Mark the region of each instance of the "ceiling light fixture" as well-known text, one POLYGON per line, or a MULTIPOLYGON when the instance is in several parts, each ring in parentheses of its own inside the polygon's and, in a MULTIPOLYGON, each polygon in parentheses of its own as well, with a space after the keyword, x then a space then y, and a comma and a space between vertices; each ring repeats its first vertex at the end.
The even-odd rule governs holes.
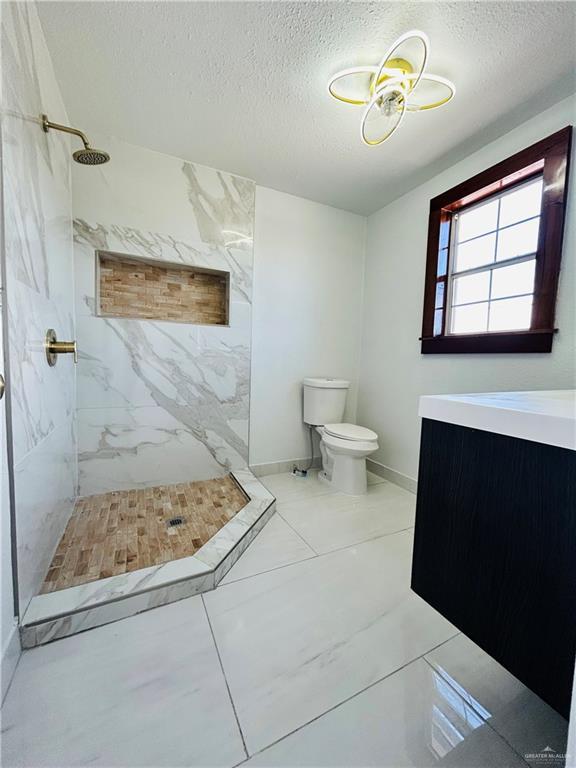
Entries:
POLYGON ((399 37, 388 50, 378 66, 352 67, 336 73, 327 85, 331 96, 346 104, 365 107, 361 121, 361 139, 368 146, 377 146, 390 138, 402 122, 407 112, 421 112, 444 106, 455 96, 455 86, 451 81, 441 76, 426 73, 430 44, 426 34, 413 29, 399 37))

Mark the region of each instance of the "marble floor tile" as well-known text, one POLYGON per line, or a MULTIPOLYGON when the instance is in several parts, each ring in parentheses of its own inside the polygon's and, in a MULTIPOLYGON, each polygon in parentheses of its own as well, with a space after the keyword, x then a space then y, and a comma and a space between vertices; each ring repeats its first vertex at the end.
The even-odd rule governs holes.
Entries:
POLYGON ((227 679, 249 752, 254 753, 450 638, 457 630, 409 589, 412 533, 399 533, 230 584, 204 597, 227 679))
POLYGON ((226 576, 219 584, 225 584, 316 556, 316 554, 302 539, 279 515, 275 514, 262 530, 226 576))
POLYGON ((328 766, 347 768, 354 766, 386 768, 430 768, 435 765, 462 768, 519 768, 526 765, 462 697, 446 683, 443 677, 420 659, 363 692, 250 759, 245 765, 271 768, 305 766, 317 768, 328 766))
POLYGON ((286 501, 333 493, 332 489, 318 479, 318 470, 311 470, 305 478, 294 476, 291 472, 264 476, 260 478, 261 481, 276 498, 279 501, 286 501))
MULTIPOLYGON (((522 756, 540 754, 547 746, 562 755, 566 749, 568 723, 565 719, 465 636, 459 635, 426 656, 426 660, 454 686, 462 689, 472 705, 487 718, 491 726, 522 756)), ((525 757, 528 763, 539 764, 538 758, 525 757)))
POLYGON ((201 599, 195 597, 26 652, 22 657, 2 711, 2 765, 8 768, 12 766, 151 766, 229 766, 243 760, 245 753, 201 599))
MULTIPOLYGON (((276 497, 279 501, 285 501, 314 496, 337 493, 325 483, 318 479, 319 470, 311 470, 305 478, 297 477, 291 472, 286 472, 263 476, 260 478, 263 483, 276 497)), ((367 472, 367 481, 369 486, 387 482, 386 480, 371 472, 367 472)))
POLYGON ((367 494, 360 496, 350 496, 338 493, 325 496, 314 496, 286 501, 279 500, 277 507, 279 513, 302 537, 316 552, 323 553, 412 527, 414 523, 416 498, 413 494, 386 481, 381 483, 369 485, 367 494))

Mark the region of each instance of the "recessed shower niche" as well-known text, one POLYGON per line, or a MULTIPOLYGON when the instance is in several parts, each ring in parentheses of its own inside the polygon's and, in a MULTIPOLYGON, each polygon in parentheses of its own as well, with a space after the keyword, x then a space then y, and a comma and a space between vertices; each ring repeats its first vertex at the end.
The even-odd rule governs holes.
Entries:
POLYGON ((169 263, 118 253, 96 251, 97 310, 99 316, 133 318, 208 325, 229 325, 229 294, 230 276, 227 272, 174 263, 169 263))

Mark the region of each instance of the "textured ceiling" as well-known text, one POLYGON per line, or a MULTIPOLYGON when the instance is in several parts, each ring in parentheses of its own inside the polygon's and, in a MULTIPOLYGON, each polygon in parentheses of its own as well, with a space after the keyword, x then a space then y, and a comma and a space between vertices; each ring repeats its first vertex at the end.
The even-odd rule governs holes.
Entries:
POLYGON ((367 215, 455 160, 576 89, 576 3, 572 2, 87 2, 41 2, 40 15, 71 120, 87 132, 98 131, 169 154, 250 177, 263 185, 367 215), (375 149, 359 143, 359 109, 335 103, 325 91, 331 73, 347 66, 376 62, 395 37, 412 27, 424 30, 431 39, 430 71, 454 79, 458 91, 453 103, 437 112, 407 116, 401 129, 385 144, 375 149))

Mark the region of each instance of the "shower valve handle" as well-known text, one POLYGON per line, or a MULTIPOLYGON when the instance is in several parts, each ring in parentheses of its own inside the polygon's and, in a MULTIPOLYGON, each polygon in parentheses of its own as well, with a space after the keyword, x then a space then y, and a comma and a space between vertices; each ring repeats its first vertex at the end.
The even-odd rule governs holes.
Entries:
POLYGON ((76 341, 58 341, 55 331, 53 329, 49 329, 46 334, 44 345, 45 348, 47 361, 50 366, 54 366, 57 361, 57 356, 61 354, 73 354, 74 358, 74 363, 77 364, 78 360, 77 345, 76 341))

